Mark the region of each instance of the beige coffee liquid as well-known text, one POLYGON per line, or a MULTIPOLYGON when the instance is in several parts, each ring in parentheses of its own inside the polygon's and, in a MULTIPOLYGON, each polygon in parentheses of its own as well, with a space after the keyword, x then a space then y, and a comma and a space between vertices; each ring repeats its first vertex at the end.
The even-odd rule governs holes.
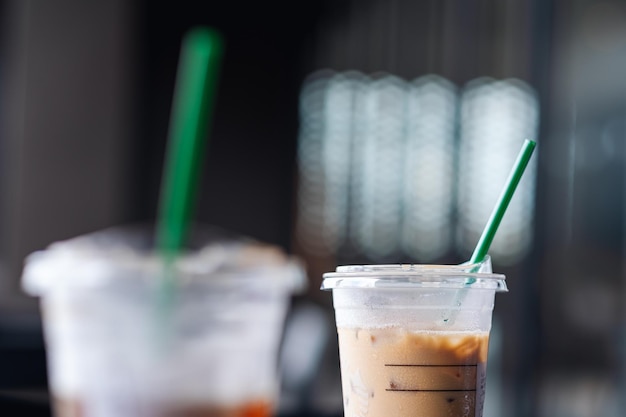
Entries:
POLYGON ((488 347, 488 333, 473 333, 411 332, 396 328, 368 329, 338 328, 345 417, 481 417, 485 391, 486 367, 488 347))

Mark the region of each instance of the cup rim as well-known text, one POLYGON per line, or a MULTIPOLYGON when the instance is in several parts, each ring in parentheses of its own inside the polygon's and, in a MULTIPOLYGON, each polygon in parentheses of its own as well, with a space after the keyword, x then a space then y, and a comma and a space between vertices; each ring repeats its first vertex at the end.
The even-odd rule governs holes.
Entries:
POLYGON ((146 225, 122 225, 51 243, 46 249, 36 251, 26 256, 21 279, 22 289, 29 295, 40 296, 59 291, 101 291, 105 289, 152 289, 161 285, 163 277, 176 275, 176 289, 193 291, 199 286, 210 288, 265 288, 269 292, 301 293, 307 285, 303 264, 299 258, 288 254, 276 245, 266 244, 245 236, 235 235, 217 228, 202 225, 196 226, 196 247, 185 248, 171 261, 145 243, 152 240, 150 234, 153 230, 146 225))
POLYGON ((349 288, 370 288, 374 289, 393 288, 484 289, 500 292, 508 291, 505 275, 488 272, 473 272, 477 269, 477 265, 430 265, 408 264, 382 264, 380 265, 348 265, 338 266, 336 271, 323 274, 321 290, 331 290, 349 288))

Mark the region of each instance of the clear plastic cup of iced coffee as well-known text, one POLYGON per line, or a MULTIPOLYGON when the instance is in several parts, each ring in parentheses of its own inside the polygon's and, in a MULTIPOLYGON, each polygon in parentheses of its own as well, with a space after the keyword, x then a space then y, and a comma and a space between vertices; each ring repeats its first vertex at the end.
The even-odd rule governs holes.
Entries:
POLYGON ((283 322, 292 294, 303 287, 305 280, 300 264, 277 248, 233 236, 215 229, 195 227, 187 248, 180 251, 175 261, 165 266, 162 256, 154 252, 149 228, 112 229, 56 243, 27 257, 22 284, 29 294, 40 296, 48 359, 50 387, 57 417, 172 417, 187 416, 210 417, 268 417, 273 414, 278 397, 277 357, 283 322), (169 280, 171 286, 164 295, 163 279, 169 280))
POLYGON ((338 334, 344 410, 345 417, 482 417, 485 394, 488 346, 495 292, 507 291, 504 275, 492 273, 489 257, 482 264, 453 266, 439 265, 358 265, 337 267, 336 272, 324 274, 322 289, 332 290, 338 334))

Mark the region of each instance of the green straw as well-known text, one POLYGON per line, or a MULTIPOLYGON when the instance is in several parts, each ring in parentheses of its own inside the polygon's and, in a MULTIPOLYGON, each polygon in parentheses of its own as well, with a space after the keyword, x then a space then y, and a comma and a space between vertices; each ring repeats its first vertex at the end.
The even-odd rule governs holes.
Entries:
MULTIPOLYGON (((497 230, 526 168, 536 146, 536 142, 531 140, 525 140, 504 188, 495 206, 472 255, 469 261, 463 265, 478 265, 470 269, 471 274, 477 272, 479 268, 478 264, 482 263, 487 254, 497 230)), ((456 309, 451 309, 444 313, 443 322, 450 324, 454 323, 458 312, 456 309)), ((467 293, 467 287, 458 291, 455 299, 454 306, 461 306, 462 303, 467 293)), ((476 281, 475 277, 466 278, 465 285, 468 287, 476 281)))
POLYGON ((477 264, 482 262, 487 254, 498 228, 525 170, 536 146, 536 141, 526 139, 524 143, 502 192, 495 206, 472 255, 468 263, 471 264, 477 264))
POLYGON ((181 50, 171 116, 164 172, 161 186, 159 208, 156 230, 156 247, 167 258, 173 258, 182 248, 188 232, 193 204, 197 190, 200 162, 204 155, 207 132, 210 126, 217 83, 217 74, 222 52, 222 41, 220 36, 211 29, 200 27, 190 30, 184 37, 181 50))

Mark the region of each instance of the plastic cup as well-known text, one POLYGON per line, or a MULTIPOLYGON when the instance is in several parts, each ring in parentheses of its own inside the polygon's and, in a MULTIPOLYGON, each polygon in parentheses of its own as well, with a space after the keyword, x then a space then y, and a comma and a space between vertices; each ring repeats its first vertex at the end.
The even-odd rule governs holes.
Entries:
POLYGON ((299 264, 274 248, 217 234, 210 230, 200 234, 196 228, 193 248, 183 251, 174 263, 166 267, 162 259, 151 248, 152 237, 146 231, 113 229, 53 244, 46 250, 29 255, 23 275, 23 286, 29 294, 40 296, 48 358, 50 388, 55 402, 55 414, 59 417, 108 417, 247 416, 266 417, 272 414, 278 397, 277 356, 283 323, 291 294, 304 286, 304 274, 299 264), (166 276, 174 284, 165 310, 161 304, 162 288, 159 283, 166 276))
POLYGON ((491 265, 488 259, 480 265, 448 266, 438 265, 393 265, 341 266, 333 273, 324 274, 322 289, 332 291, 338 332, 344 411, 345 417, 481 417, 485 397, 488 344, 495 292, 506 291, 505 276, 491 273, 491 265), (470 278, 474 278, 475 282, 468 284, 470 278))

